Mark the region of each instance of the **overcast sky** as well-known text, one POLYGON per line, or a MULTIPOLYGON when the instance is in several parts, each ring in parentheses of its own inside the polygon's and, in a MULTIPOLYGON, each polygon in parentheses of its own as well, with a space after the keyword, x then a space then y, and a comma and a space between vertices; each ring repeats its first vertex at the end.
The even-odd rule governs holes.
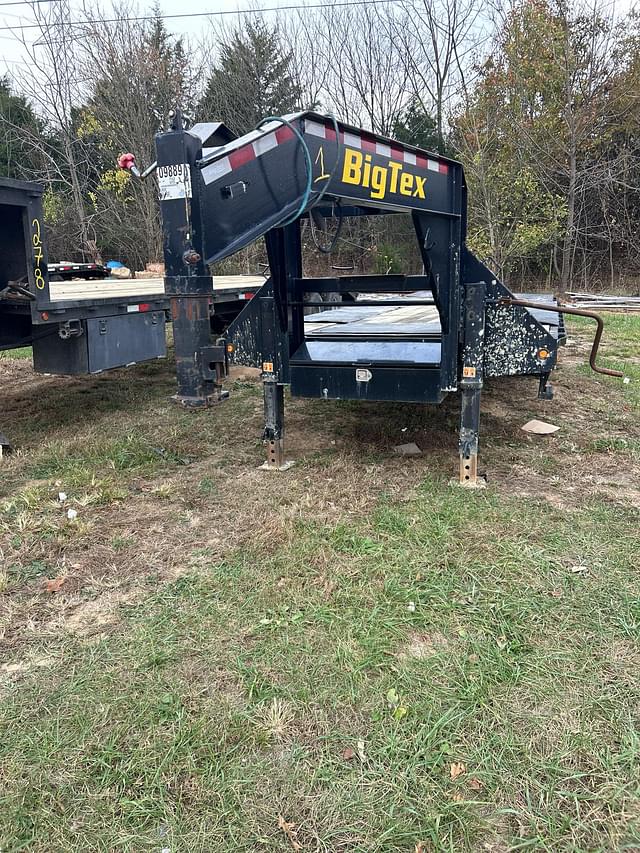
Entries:
MULTIPOLYGON (((25 59, 24 49, 21 42, 19 29, 21 24, 26 25, 35 21, 30 6, 23 0, 17 0, 15 5, 3 5, 9 0, 0 0, 0 76, 7 72, 12 76, 17 76, 25 59), (16 30, 16 34, 3 29, 10 26, 16 30)), ((178 0, 161 0, 160 5, 164 15, 194 12, 201 13, 207 11, 217 12, 222 11, 231 13, 260 7, 252 0, 178 0)), ((173 33, 190 35, 197 37, 208 25, 207 18, 175 18, 166 20, 167 29, 173 33)), ((302 4, 306 0, 267 0, 259 5, 269 8, 283 5, 302 4)), ((38 30, 26 28, 21 33, 29 41, 36 41, 38 30)), ((147 14, 146 6, 140 3, 140 14, 147 14)), ((151 0, 147 8, 152 6, 151 0)))
MULTIPOLYGON (((7 72, 13 77, 18 77, 26 59, 19 35, 2 29, 8 27, 19 29, 20 25, 33 23, 33 13, 26 0, 16 0, 15 5, 4 5, 9 0, 0 0, 0 76, 7 72)), ((238 10, 263 7, 267 8, 286 5, 318 2, 320 0, 263 0, 259 3, 252 0, 176 0, 161 0, 161 9, 164 14, 179 14, 191 12, 222 11, 233 13, 238 10)), ((166 21, 167 28, 171 33, 192 35, 197 38, 208 25, 206 18, 174 18, 166 21)), ((640 0, 599 0, 603 11, 614 8, 618 14, 623 14, 640 0)), ((37 29, 24 29, 23 34, 28 41, 37 41, 37 29)), ((145 13, 141 2, 141 14, 145 13)), ((149 7, 153 4, 150 0, 149 7)))

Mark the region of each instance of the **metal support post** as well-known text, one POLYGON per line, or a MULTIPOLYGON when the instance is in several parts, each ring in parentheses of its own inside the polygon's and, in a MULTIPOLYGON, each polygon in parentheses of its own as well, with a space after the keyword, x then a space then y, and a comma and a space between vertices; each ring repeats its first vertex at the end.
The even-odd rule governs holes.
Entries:
POLYGON ((0 432, 0 461, 3 456, 9 454, 13 452, 13 447, 4 433, 0 432))
POLYGON ((462 394, 459 442, 460 464, 460 484, 466 487, 477 487, 484 484, 479 482, 477 469, 478 457, 481 391, 483 386, 484 337, 485 317, 485 302, 486 286, 485 282, 465 284, 464 319, 464 332, 461 389, 462 394))
POLYGON ((226 368, 225 348, 212 342, 210 322, 210 301, 214 283, 203 257, 201 215, 199 201, 199 184, 195 176, 195 165, 202 155, 202 141, 199 136, 186 130, 180 113, 176 112, 173 118, 171 130, 156 137, 158 176, 164 237, 165 291, 170 299, 178 388, 174 399, 186 408, 203 408, 216 403, 228 396, 221 388, 226 368))
POLYGON ((538 399, 545 400, 553 400, 553 387, 549 384, 550 372, 545 372, 540 374, 539 382, 538 399))
POLYGON ((284 442, 284 386, 280 384, 273 378, 265 378, 263 381, 265 426, 263 434, 263 439, 266 450, 266 461, 262 467, 266 470, 288 470, 294 463, 285 459, 284 442))
POLYGON ((229 395, 221 389, 224 376, 224 349, 212 346, 210 323, 209 295, 188 295, 171 297, 171 311, 178 387, 174 399, 186 408, 203 408, 219 402, 229 395))

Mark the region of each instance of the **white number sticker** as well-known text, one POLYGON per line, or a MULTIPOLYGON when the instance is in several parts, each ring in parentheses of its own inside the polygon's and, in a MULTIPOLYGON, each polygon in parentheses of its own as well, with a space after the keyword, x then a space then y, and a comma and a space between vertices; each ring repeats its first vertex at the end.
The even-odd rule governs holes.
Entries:
POLYGON ((188 164, 171 164, 173 165, 159 166, 157 172, 159 187, 159 197, 161 201, 174 199, 191 198, 192 194, 190 168, 188 164))

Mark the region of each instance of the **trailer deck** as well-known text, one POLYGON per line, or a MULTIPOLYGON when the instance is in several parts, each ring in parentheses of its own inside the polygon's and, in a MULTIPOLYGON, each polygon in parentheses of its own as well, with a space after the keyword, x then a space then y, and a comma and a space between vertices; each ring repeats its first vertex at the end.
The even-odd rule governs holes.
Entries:
MULTIPOLYGON (((357 299, 352 303, 340 303, 339 307, 326 308, 305 317, 304 326, 305 337, 308 341, 361 339, 372 340, 433 340, 438 338, 442 331, 439 313, 435 306, 410 304, 414 300, 426 301, 434 299, 431 291, 418 291, 401 295, 393 294, 361 294, 362 299, 357 299), (407 301, 406 306, 384 304, 390 301, 407 301), (357 304, 365 300, 379 302, 378 306, 357 304)), ((546 311, 530 309, 530 313, 557 340, 564 330, 559 314, 552 310, 546 311)), ((554 303, 553 294, 523 294, 514 294, 516 298, 548 302, 551 310, 554 303)))
MULTIPOLYGON (((87 280, 49 281, 50 297, 52 302, 69 301, 94 301, 98 299, 132 299, 141 298, 160 299, 165 296, 165 284, 163 278, 135 278, 129 279, 108 278, 100 280, 87 280)), ((264 276, 240 276, 213 276, 213 290, 214 298, 219 295, 229 296, 246 291, 256 291, 264 282, 264 276)))

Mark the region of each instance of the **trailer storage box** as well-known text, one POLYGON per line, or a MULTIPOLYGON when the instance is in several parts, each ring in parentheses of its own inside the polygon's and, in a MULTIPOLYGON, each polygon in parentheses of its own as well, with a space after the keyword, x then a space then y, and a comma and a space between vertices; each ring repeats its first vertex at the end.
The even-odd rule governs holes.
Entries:
POLYGON ((87 319, 72 327, 68 337, 61 337, 57 327, 47 334, 34 340, 33 347, 34 368, 37 372, 59 374, 79 374, 94 373, 156 358, 166 356, 165 315, 163 310, 87 319))

